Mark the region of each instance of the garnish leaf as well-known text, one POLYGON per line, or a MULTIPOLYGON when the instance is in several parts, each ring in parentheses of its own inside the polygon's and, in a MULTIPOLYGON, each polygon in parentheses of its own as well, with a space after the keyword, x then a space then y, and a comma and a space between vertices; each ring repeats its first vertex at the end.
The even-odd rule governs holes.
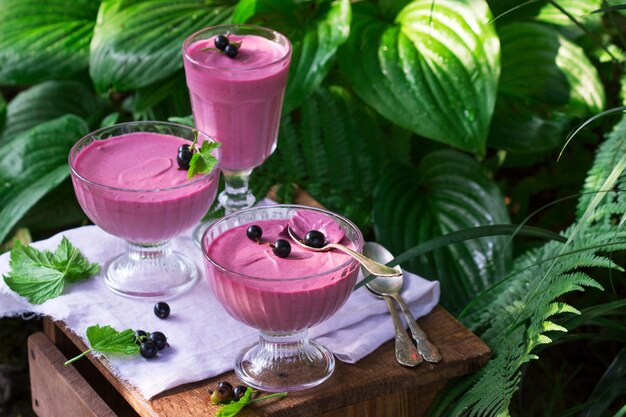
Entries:
POLYGON ((233 417, 247 405, 251 402, 251 395, 256 391, 249 387, 248 387, 245 392, 243 396, 237 401, 233 401, 220 407, 216 413, 216 417, 233 417))
POLYGON ((220 142, 214 142, 204 141, 199 151, 195 151, 190 162, 188 172, 188 178, 190 179, 194 176, 200 174, 205 174, 211 172, 211 171, 217 163, 217 159, 211 153, 220 146, 220 142))
POLYGON ((3 278, 8 287, 19 295, 27 298, 30 303, 40 304, 63 293, 66 283, 73 283, 96 274, 99 270, 99 265, 95 263, 90 263, 80 252, 77 248, 73 247, 67 238, 63 237, 62 241, 54 253, 47 251, 41 251, 17 241, 11 251, 10 260, 11 272, 3 278))
POLYGON ((110 326, 105 326, 95 325, 87 328, 86 333, 92 350, 96 350, 102 352, 133 354, 139 352, 139 345, 135 343, 134 330, 130 329, 127 329, 120 332, 110 326))
POLYGON ((95 325, 87 328, 86 333, 91 348, 83 352, 79 355, 65 362, 65 366, 77 360, 93 351, 113 353, 120 353, 129 355, 139 353, 140 349, 139 345, 135 343, 134 330, 130 329, 126 329, 122 331, 118 331, 109 325, 103 326, 95 325))
POLYGON ((280 392, 276 393, 253 399, 251 397, 253 393, 257 392, 249 386, 246 391, 242 397, 237 401, 232 401, 229 403, 221 406, 216 413, 216 417, 232 417, 239 413, 243 408, 250 404, 272 398, 283 397, 287 396, 289 394, 286 392, 280 392))

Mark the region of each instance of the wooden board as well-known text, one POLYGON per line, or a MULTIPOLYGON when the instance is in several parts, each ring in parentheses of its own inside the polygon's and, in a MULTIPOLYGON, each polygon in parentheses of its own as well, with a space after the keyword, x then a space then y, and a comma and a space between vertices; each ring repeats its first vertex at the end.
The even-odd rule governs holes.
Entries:
POLYGON ((28 338, 28 350, 32 403, 33 409, 39 417, 115 417, 116 415, 73 367, 69 366, 64 366, 65 358, 57 348, 44 333, 39 332, 32 335, 28 338))
MULTIPOLYGON (((440 349, 443 359, 439 364, 423 363, 413 369, 401 366, 395 362, 393 340, 387 343, 355 365, 338 362, 335 372, 330 379, 319 387, 300 393, 292 393, 286 398, 259 403, 241 413, 241 417, 281 417, 288 416, 311 417, 315 416, 332 417, 395 417, 424 415, 432 398, 445 383, 452 378, 474 372, 486 363, 490 354, 488 347, 477 337, 465 328, 446 311, 438 306, 427 316, 418 321, 433 343, 440 349)), ((199 382, 185 385, 165 392, 150 400, 145 400, 135 388, 113 376, 106 359, 97 359, 90 356, 89 360, 141 417, 153 417, 207 417, 214 416, 217 408, 210 404, 208 390, 214 388, 219 380, 227 380, 234 384, 238 382, 233 372, 199 382)), ((82 350, 87 348, 80 339, 61 323, 45 326, 50 337, 63 347, 60 333, 82 350)))

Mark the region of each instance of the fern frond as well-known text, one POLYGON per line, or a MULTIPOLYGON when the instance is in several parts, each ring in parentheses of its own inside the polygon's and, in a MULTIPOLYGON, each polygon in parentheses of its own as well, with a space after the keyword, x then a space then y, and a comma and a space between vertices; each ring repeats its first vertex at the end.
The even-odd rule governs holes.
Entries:
POLYGON ((562 234, 568 238, 567 243, 552 241, 519 257, 504 280, 488 289, 464 310, 461 321, 476 332, 493 350, 493 359, 475 375, 466 378, 461 385, 468 390, 453 388, 446 397, 447 404, 440 403, 430 415, 471 416, 498 416, 508 414, 509 403, 520 382, 522 365, 538 358, 538 348, 549 344, 568 328, 567 321, 553 321, 556 316, 581 313, 573 307, 558 301, 559 297, 573 291, 583 291, 587 287, 602 289, 601 284, 579 269, 591 267, 622 270, 612 260, 601 254, 626 249, 626 232, 619 221, 616 225, 612 217, 615 213, 622 219, 626 210, 626 201, 620 189, 626 189, 626 179, 623 171, 626 164, 626 119, 622 119, 599 150, 594 165, 590 171, 578 209, 579 220, 562 234), (603 187, 613 190, 605 195, 598 194, 603 187))
POLYGON ((613 215, 622 216, 626 211, 626 175, 622 173, 614 186, 609 190, 602 190, 601 186, 608 176, 620 157, 626 153, 626 124, 622 121, 616 125, 615 129, 610 133, 605 141, 599 146, 592 166, 588 173, 582 190, 583 194, 580 199, 577 208, 577 214, 580 219, 593 198, 595 192, 600 192, 606 195, 602 202, 598 207, 592 219, 595 222, 604 224, 610 226, 616 226, 613 215))

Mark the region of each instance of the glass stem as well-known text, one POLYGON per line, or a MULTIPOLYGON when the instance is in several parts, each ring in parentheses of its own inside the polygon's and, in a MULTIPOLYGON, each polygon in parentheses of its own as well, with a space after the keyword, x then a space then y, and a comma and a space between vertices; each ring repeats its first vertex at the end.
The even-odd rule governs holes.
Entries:
POLYGON ((157 261, 170 255, 172 251, 169 241, 147 244, 135 243, 126 241, 128 257, 133 261, 138 262, 144 262, 157 261))
POLYGON ((222 171, 225 181, 225 190, 220 194, 219 199, 220 204, 225 210, 225 214, 230 214, 239 210, 250 207, 255 203, 255 198, 248 188, 249 178, 252 172, 252 169, 249 170, 235 171, 222 171))

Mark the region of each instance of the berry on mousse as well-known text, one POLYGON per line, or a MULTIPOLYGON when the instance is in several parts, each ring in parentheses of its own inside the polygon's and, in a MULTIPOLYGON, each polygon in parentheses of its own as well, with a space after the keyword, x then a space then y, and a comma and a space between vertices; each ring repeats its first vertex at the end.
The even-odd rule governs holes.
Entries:
POLYGON ((232 59, 236 57, 242 42, 231 42, 229 38, 230 34, 226 33, 228 34, 222 35, 217 35, 214 39, 213 43, 216 48, 207 47, 202 49, 202 51, 216 52, 220 54, 224 55, 232 59))
POLYGON ((304 241, 304 245, 315 248, 320 248, 324 247, 326 239, 325 235, 321 232, 317 230, 311 230, 305 234, 304 241))
POLYGON ((194 152, 193 151, 188 144, 184 144, 179 146, 178 150, 177 159, 177 164, 181 170, 189 170, 191 160, 194 152))

